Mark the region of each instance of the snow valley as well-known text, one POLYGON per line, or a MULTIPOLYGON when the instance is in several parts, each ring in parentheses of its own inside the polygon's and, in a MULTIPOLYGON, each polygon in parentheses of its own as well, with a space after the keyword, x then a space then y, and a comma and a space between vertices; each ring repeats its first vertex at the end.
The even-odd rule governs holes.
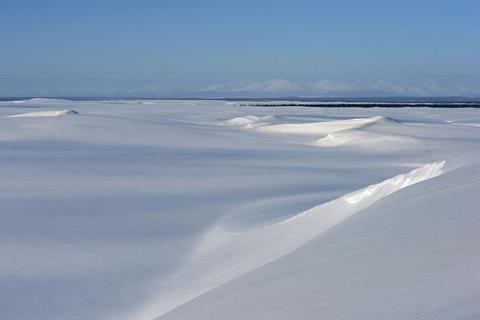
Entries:
POLYGON ((55 99, 0 101, 0 319, 130 319, 134 320, 201 319, 241 320, 246 319, 473 319, 480 315, 477 301, 480 294, 480 166, 480 109, 404 108, 355 108, 239 106, 227 101, 189 100, 133 100, 75 101, 55 99))

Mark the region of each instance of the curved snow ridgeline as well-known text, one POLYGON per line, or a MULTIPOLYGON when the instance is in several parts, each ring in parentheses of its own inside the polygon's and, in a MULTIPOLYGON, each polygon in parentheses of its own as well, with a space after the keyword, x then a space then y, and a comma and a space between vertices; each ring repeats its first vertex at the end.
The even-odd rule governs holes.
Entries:
POLYGON ((280 133, 300 135, 312 135, 316 136, 321 135, 326 135, 341 131, 357 129, 362 129, 375 124, 387 123, 390 124, 397 124, 401 122, 384 116, 377 116, 375 117, 344 120, 328 121, 304 123, 292 123, 267 125, 257 128, 258 131, 273 133, 280 133))
POLYGON ((189 259, 185 263, 178 273, 173 276, 168 283, 162 283, 162 292, 133 318, 141 320, 149 320, 156 319, 187 302, 261 266, 276 260, 299 248, 341 222, 383 198, 388 196, 404 188, 440 175, 444 172, 445 160, 427 164, 419 168, 347 194, 336 199, 312 208, 280 222, 265 226, 249 229, 245 231, 232 233, 215 226, 206 232, 189 259))
POLYGON ((382 145, 382 148, 376 148, 377 152, 382 150, 387 151, 392 147, 392 143, 396 143, 397 147, 399 143, 406 144, 415 142, 415 139, 411 137, 387 134, 381 134, 367 131, 355 130, 347 130, 339 132, 330 133, 326 136, 312 142, 311 145, 322 147, 333 147, 348 144, 370 147, 373 145, 378 146, 382 145))
POLYGON ((9 118, 30 117, 52 117, 65 116, 69 115, 78 114, 78 112, 74 110, 68 109, 63 109, 65 110, 60 110, 42 111, 27 113, 18 114, 7 116, 9 118))
POLYGON ((258 121, 260 119, 256 116, 252 115, 245 115, 247 116, 242 116, 233 118, 223 121, 223 124, 229 126, 242 126, 254 123, 258 121))
POLYGON ((230 119, 223 122, 224 125, 237 126, 247 129, 253 129, 260 132, 275 134, 282 134, 294 136, 300 136, 313 137, 316 139, 308 143, 314 146, 321 147, 334 147, 346 144, 357 146, 361 146, 382 145, 383 148, 376 148, 377 151, 386 150, 390 150, 392 147, 415 142, 414 138, 386 133, 378 133, 367 129, 372 126, 384 126, 383 128, 388 130, 389 126, 400 124, 401 122, 395 119, 389 117, 381 116, 343 120, 313 122, 301 123, 288 123, 274 124, 264 121, 270 117, 264 117, 260 118, 252 115, 248 115, 230 119))

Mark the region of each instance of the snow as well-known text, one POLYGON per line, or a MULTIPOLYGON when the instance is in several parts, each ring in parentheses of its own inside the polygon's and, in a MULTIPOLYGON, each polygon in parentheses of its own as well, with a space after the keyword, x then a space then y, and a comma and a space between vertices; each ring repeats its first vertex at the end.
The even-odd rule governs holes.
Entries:
POLYGON ((75 101, 48 99, 0 102, 0 319, 131 319, 138 320, 169 319, 430 319, 475 318, 480 312, 475 299, 480 295, 479 217, 478 210, 480 203, 479 134, 480 113, 479 109, 379 108, 337 108, 237 107, 228 102, 159 100, 75 101))
POLYGON ((36 112, 24 113, 7 116, 7 117, 11 118, 26 117, 53 117, 64 116, 73 114, 77 114, 77 112, 73 110, 66 109, 64 110, 60 110, 42 111, 36 112))
POLYGON ((390 118, 379 116, 374 117, 355 119, 343 120, 301 123, 274 124, 262 126, 258 130, 266 132, 291 134, 306 135, 324 135, 347 130, 366 128, 367 127, 375 124, 388 122, 393 123, 399 123, 398 121, 390 118))
POLYGON ((382 198, 411 185, 430 179, 443 173, 444 162, 436 162, 386 180, 380 183, 367 187, 305 211, 285 220, 273 224, 247 230, 243 232, 228 232, 216 226, 206 233, 194 250, 187 264, 189 267, 179 273, 179 279, 175 281, 175 287, 170 290, 164 299, 157 301, 149 315, 134 317, 141 319, 150 319, 156 315, 161 315, 190 300, 248 272, 288 254, 331 228, 342 221, 382 198))
POLYGON ((227 120, 223 122, 225 125, 238 126, 246 125, 254 123, 258 120, 258 117, 251 115, 247 115, 242 117, 237 117, 230 119, 227 120))

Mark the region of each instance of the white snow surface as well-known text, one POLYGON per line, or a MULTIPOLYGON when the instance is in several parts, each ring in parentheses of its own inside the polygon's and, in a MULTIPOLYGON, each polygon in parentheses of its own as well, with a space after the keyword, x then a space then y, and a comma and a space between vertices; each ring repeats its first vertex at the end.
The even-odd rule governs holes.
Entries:
POLYGON ((137 320, 344 319, 477 319, 480 315, 480 232, 480 109, 384 108, 335 108, 239 107, 229 102, 156 100, 74 101, 55 99, 33 99, 0 103, 0 319, 73 319, 137 320))
POLYGON ((66 110, 60 110, 42 111, 25 113, 17 114, 8 116, 6 116, 10 118, 25 117, 53 117, 64 116, 77 113, 76 111, 68 109, 64 109, 66 110))

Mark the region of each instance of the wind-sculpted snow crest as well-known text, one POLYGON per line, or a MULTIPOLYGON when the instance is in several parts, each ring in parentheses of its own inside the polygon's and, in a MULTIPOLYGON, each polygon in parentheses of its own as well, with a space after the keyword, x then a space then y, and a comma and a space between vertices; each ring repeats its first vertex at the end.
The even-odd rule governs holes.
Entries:
POLYGON ((202 238, 191 256, 178 273, 171 278, 169 286, 165 287, 160 297, 138 315, 134 319, 147 320, 156 319, 183 304, 232 280, 251 271, 276 260, 299 248, 341 222, 381 199, 404 188, 440 175, 444 172, 445 160, 427 164, 421 167, 378 183, 347 194, 336 199, 312 208, 282 221, 265 226, 254 228, 241 232, 229 232, 216 225, 211 228, 202 238))
POLYGON ((357 130, 346 130, 340 132, 330 133, 326 136, 312 142, 311 145, 319 147, 334 147, 344 145, 348 145, 360 147, 368 147, 375 146, 375 151, 379 152, 383 151, 388 152, 392 147, 407 146, 414 144, 417 141, 412 137, 388 134, 382 134, 373 132, 357 130))
POLYGON ((350 119, 348 120, 324 121, 320 122, 298 123, 275 124, 263 126, 256 129, 259 131, 273 133, 277 133, 301 135, 311 135, 315 136, 322 135, 327 135, 331 133, 338 132, 346 130, 361 129, 377 124, 399 124, 400 122, 392 118, 380 116, 375 117, 350 119))
POLYGON ((257 117, 253 115, 247 115, 245 116, 237 117, 233 118, 223 121, 223 124, 229 126, 242 126, 254 123, 254 122, 258 121, 258 117, 257 117))
MULTIPOLYGON (((276 117, 259 117, 251 115, 237 117, 224 121, 222 125, 235 126, 247 129, 251 129, 263 133, 276 134, 295 137, 313 137, 315 140, 306 143, 318 147, 334 147, 345 145, 356 147, 370 147, 374 145, 382 148, 367 148, 368 150, 380 152, 388 152, 395 148, 409 146, 415 143, 415 139, 411 137, 390 133, 389 130, 402 123, 398 120, 384 116, 378 116, 366 118, 358 118, 343 120, 291 123, 277 123, 269 121, 276 117), (370 127, 379 128, 376 130, 369 130, 370 127)), ((305 140, 300 143, 305 144, 305 140)))
POLYGON ((381 183, 367 187, 358 191, 346 195, 344 198, 346 202, 353 205, 361 203, 365 206, 367 201, 371 203, 401 189, 409 186, 437 176, 443 173, 445 161, 441 161, 437 162, 431 163, 405 174, 396 176, 381 183))
POLYGON ((18 114, 7 116, 9 118, 34 117, 55 117, 71 115, 78 114, 78 112, 74 110, 69 109, 65 109, 63 110, 42 111, 35 112, 18 114))

